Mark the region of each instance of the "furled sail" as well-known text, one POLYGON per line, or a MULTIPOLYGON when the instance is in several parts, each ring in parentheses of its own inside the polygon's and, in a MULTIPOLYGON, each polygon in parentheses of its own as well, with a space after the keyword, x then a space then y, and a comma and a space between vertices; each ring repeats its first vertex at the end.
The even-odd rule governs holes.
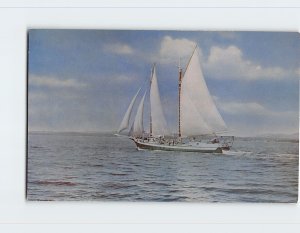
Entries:
POLYGON ((217 109, 215 104, 210 94, 208 89, 201 69, 197 46, 190 60, 182 79, 181 88, 181 117, 182 135, 189 136, 196 135, 200 135, 212 133, 222 132, 228 130, 225 123, 217 109))
POLYGON ((125 114, 118 130, 118 134, 119 133, 124 130, 128 128, 129 124, 130 117, 132 112, 133 107, 137 97, 141 89, 142 88, 140 88, 135 95, 131 101, 125 114))
POLYGON ((152 135, 158 136, 159 135, 166 135, 169 133, 166 121, 164 115, 159 92, 158 83, 157 79, 155 66, 154 65, 152 72, 151 82, 150 91, 150 105, 152 128, 152 135))
POLYGON ((146 90, 145 92, 138 107, 131 132, 131 136, 138 137, 142 137, 143 135, 144 128, 143 127, 143 118, 144 102, 146 94, 146 90))

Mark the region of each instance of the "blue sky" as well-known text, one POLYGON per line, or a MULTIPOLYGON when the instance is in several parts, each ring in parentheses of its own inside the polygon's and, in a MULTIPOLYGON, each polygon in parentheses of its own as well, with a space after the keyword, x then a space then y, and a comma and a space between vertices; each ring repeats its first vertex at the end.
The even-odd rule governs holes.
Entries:
MULTIPOLYGON (((29 69, 28 73, 29 87, 28 118, 29 130, 72 131, 111 131, 117 129, 131 99, 139 87, 145 84, 150 75, 150 70, 153 62, 157 62, 157 74, 164 110, 170 128, 176 131, 177 113, 177 82, 178 76, 177 65, 181 56, 182 66, 186 64, 196 42, 199 47, 202 67, 207 84, 220 112, 228 126, 236 135, 255 135, 273 133, 298 133, 299 109, 300 45, 299 34, 291 32, 216 32, 194 31, 135 31, 75 30, 29 30, 29 69)), ((146 104, 145 115, 148 116, 148 105, 146 104)), ((148 125, 147 116, 144 124, 148 125)))

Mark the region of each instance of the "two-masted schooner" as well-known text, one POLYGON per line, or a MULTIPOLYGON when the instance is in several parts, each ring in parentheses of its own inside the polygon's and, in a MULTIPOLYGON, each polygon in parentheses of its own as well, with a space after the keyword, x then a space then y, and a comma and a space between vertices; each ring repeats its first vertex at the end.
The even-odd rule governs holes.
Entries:
POLYGON ((134 141, 138 149, 162 150, 175 151, 213 153, 222 153, 222 150, 227 150, 232 146, 233 140, 233 136, 230 137, 216 136, 227 131, 227 127, 218 110, 209 92, 201 69, 199 56, 198 47, 196 46, 187 65, 185 72, 179 67, 178 101, 178 133, 172 135, 169 131, 162 107, 156 73, 155 64, 152 69, 150 81, 150 129, 148 133, 144 131, 143 121, 144 103, 146 95, 148 90, 146 90, 138 106, 134 120, 130 128, 130 117, 137 98, 141 90, 141 87, 135 95, 129 105, 118 130, 118 135, 126 129, 130 129, 128 135, 130 139, 134 141))

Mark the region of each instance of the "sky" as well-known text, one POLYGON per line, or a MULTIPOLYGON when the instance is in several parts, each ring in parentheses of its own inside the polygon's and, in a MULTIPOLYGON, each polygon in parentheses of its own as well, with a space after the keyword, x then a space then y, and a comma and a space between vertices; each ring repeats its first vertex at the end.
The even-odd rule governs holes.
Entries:
MULTIPOLYGON (((198 46, 201 59, 201 64, 207 85, 220 113, 232 134, 242 136, 252 136, 266 134, 290 134, 297 133, 299 129, 299 88, 300 66, 300 41, 299 33, 291 32, 256 32, 186 31, 88 30, 48 30, 37 29, 28 31, 28 125, 29 131, 72 131, 87 132, 116 131, 133 96, 141 86, 146 90, 149 81, 152 64, 156 62, 156 69, 162 102, 169 128, 175 133, 177 128, 177 106, 178 64, 179 58, 184 69, 196 43, 198 46)), ((149 123, 149 96, 145 102, 144 125, 147 130, 149 123)))

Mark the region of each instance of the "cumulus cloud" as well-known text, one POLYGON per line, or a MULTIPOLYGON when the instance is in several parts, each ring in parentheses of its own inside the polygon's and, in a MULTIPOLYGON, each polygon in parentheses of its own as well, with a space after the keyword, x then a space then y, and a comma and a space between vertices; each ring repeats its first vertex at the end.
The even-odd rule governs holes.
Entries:
MULTIPOLYGON (((161 63, 172 63, 176 62, 181 58, 186 58, 190 56, 194 48, 195 48, 196 42, 189 40, 185 38, 175 39, 169 36, 165 36, 162 40, 160 46, 159 55, 159 59, 161 63)), ((201 54, 201 50, 200 48, 200 52, 201 54)))
MULTIPOLYGON (((227 47, 212 46, 207 57, 204 57, 201 49, 199 46, 199 53, 204 72, 208 77, 218 79, 244 80, 248 81, 261 79, 278 80, 291 77, 300 77, 300 69, 294 70, 288 70, 278 66, 273 66, 265 67, 260 64, 259 63, 245 58, 241 49, 234 45, 231 45, 227 47)), ((160 44, 159 55, 155 59, 164 64, 169 63, 176 63, 180 57, 183 61, 187 61, 193 50, 195 48, 196 42, 185 38, 173 38, 170 36, 164 36, 160 44)), ((233 38, 237 35, 232 32, 219 32, 222 37, 233 38)))
POLYGON ((136 80, 136 76, 135 75, 131 75, 129 76, 121 74, 122 75, 116 75, 112 77, 113 80, 118 83, 131 82, 136 80))
POLYGON ((244 103, 238 102, 224 102, 218 105, 224 112, 231 114, 242 114, 261 115, 267 115, 271 112, 264 107, 260 104, 256 102, 248 102, 244 103))
POLYGON ((229 120, 230 129, 235 131, 239 135, 245 136, 272 133, 288 133, 286 134, 294 133, 298 131, 298 111, 288 110, 290 111, 278 111, 270 109, 257 102, 249 102, 227 101, 223 101, 219 98, 213 98, 216 100, 218 108, 220 109, 222 114, 226 116, 229 120))
POLYGON ((286 70, 280 67, 275 66, 271 67, 264 67, 257 63, 250 60, 244 59, 242 51, 237 46, 232 45, 225 48, 215 46, 211 47, 209 55, 207 59, 204 64, 204 69, 211 78, 228 79, 250 80, 267 79, 273 79, 278 80, 290 76, 294 76, 298 73, 296 71, 286 70))
POLYGON ((88 85, 86 84, 78 81, 74 79, 59 79, 54 77, 48 76, 42 76, 30 75, 29 78, 29 84, 35 86, 40 86, 56 88, 80 88, 85 87, 88 85))
POLYGON ((134 53, 134 51, 129 45, 120 43, 116 43, 114 44, 109 44, 105 46, 106 50, 108 50, 110 52, 117 54, 126 55, 130 55, 134 53))
POLYGON ((297 112, 295 111, 274 111, 267 108, 259 103, 255 102, 232 102, 234 101, 228 102, 224 102, 222 101, 218 98, 213 98, 215 99, 217 103, 219 108, 225 113, 232 115, 237 115, 241 116, 246 115, 250 116, 271 117, 297 117, 297 112))

